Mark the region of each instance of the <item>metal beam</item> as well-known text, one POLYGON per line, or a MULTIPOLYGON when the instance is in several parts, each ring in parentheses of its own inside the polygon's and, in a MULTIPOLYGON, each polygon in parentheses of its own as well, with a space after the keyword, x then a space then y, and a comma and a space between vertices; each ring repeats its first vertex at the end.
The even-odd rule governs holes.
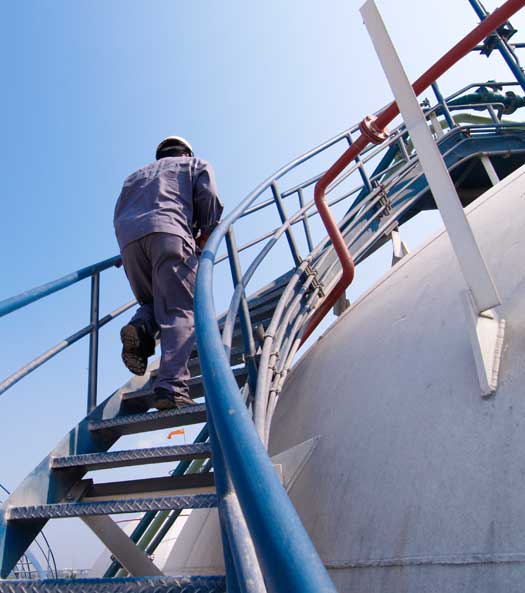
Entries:
MULTIPOLYGON (((468 289, 465 300, 467 324, 482 396, 489 396, 496 390, 505 330, 505 322, 494 309, 502 303, 499 295, 465 214, 446 165, 429 129, 413 88, 408 79, 381 17, 374 0, 368 0, 361 9, 361 13, 414 145, 433 196, 439 210, 468 289)), ((495 171, 489 171, 491 181, 495 180, 495 171)))
POLYGON ((82 521, 89 527, 132 576, 164 576, 160 570, 143 551, 139 549, 136 545, 109 516, 93 516, 89 517, 82 517, 82 521))
POLYGON ((439 150, 427 125, 425 117, 381 17, 374 0, 368 0, 361 8, 361 13, 397 103, 417 152, 432 193, 442 217, 465 280, 473 296, 478 313, 499 305, 501 301, 498 293, 465 215, 452 180, 439 150))

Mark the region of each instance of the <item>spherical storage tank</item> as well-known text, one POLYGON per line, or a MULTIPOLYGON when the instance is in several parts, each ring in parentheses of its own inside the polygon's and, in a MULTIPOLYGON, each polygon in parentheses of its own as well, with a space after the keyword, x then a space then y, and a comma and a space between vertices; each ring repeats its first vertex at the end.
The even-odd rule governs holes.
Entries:
POLYGON ((498 388, 493 397, 482 398, 472 350, 462 294, 466 287, 446 232, 442 233, 405 258, 359 299, 296 364, 285 384, 275 413, 270 438, 270 455, 275 455, 309 440, 312 452, 288 491, 340 593, 423 593, 523 591, 525 579, 525 212, 525 168, 521 168, 468 207, 468 218, 501 297, 506 329, 498 388))

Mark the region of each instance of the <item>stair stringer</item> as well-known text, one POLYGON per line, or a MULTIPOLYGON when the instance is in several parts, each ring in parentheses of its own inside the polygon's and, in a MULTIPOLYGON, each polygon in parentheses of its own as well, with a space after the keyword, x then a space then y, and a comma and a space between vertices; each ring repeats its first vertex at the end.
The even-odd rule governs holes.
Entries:
POLYGON ((149 379, 147 373, 144 378, 134 378, 112 394, 74 427, 18 486, 5 501, 0 510, 0 578, 7 578, 19 559, 46 524, 48 520, 35 520, 19 522, 7 522, 6 513, 9 507, 48 504, 63 502, 71 489, 87 472, 81 469, 70 471, 62 471, 50 470, 52 457, 61 457, 81 454, 106 452, 118 439, 120 435, 114 435, 109 432, 89 431, 89 422, 115 418, 127 413, 121 401, 122 393, 146 384, 149 379))

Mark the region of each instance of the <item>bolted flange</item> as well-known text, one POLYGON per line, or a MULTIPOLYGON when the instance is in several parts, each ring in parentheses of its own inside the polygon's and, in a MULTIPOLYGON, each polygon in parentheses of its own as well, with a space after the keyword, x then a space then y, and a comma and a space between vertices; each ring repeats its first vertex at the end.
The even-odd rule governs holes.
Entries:
POLYGON ((386 140, 389 136, 389 131, 387 128, 381 129, 377 127, 376 122, 378 118, 373 115, 368 115, 359 123, 359 129, 364 136, 373 144, 380 144, 386 140))

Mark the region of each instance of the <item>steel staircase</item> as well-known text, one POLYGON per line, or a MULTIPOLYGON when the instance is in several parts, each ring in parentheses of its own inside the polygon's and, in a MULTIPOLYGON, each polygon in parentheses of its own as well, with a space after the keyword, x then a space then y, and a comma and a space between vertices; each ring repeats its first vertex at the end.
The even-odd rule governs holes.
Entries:
MULTIPOLYGON (((147 395, 149 385, 157 371, 151 369, 141 391, 118 390, 83 420, 48 456, 9 499, 2 517, 2 562, 3 578, 8 576, 19 550, 26 546, 49 519, 80 517, 89 524, 90 518, 125 513, 171 511, 217 507, 213 472, 192 473, 98 484, 82 478, 88 471, 110 469, 159 463, 211 458, 210 443, 198 442, 193 444, 107 452, 121 436, 206 422, 206 407, 203 402, 177 410, 150 411, 151 405, 147 395)), ((154 586, 156 591, 225 591, 224 577, 219 576, 173 579, 159 576, 154 579, 136 578, 117 581, 126 584, 126 590, 141 591, 147 586, 154 586)), ((268 323, 285 286, 284 282, 277 289, 273 284, 269 291, 255 297, 250 304, 250 312, 254 319, 263 324, 268 323)), ((193 351, 189 366, 192 372, 190 391, 192 398, 199 400, 205 395, 197 352, 193 351)), ((241 331, 238 323, 233 333, 232 348, 232 361, 239 364, 242 358, 241 331)), ((82 580, 74 585, 83 588, 106 586, 103 581, 82 580)), ((247 378, 247 367, 239 367, 233 370, 238 382, 241 386, 247 378)), ((24 591, 37 586, 37 582, 20 584, 24 591)), ((45 587, 60 589, 60 580, 54 584, 48 581, 45 587)), ((19 586, 12 581, 8 581, 10 591, 19 586)), ((156 573, 152 564, 150 570, 148 576, 156 573)), ((117 582, 112 578, 109 582, 116 586, 117 582)))
MULTIPOLYGON (((0 591, 89 591, 192 592, 335 591, 320 560, 274 470, 266 452, 272 418, 283 384, 310 321, 339 279, 341 267, 330 237, 312 225, 316 211, 310 194, 324 172, 314 159, 336 146, 351 146, 360 126, 356 125, 283 167, 254 190, 223 220, 210 239, 200 261, 196 298, 196 328, 198 347, 190 360, 192 406, 176 410, 152 411, 147 395, 156 365, 151 365, 143 380, 117 390, 100 404, 95 405, 97 347, 100 328, 132 306, 132 302, 101 318, 98 311, 100 273, 120 263, 116 257, 0 303, 0 317, 86 278, 91 278, 91 323, 68 339, 65 346, 52 348, 0 384, 0 394, 77 339, 90 335, 90 378, 87 416, 71 430, 8 498, 0 514, 0 576, 0 591), (23 581, 8 578, 16 562, 50 519, 79 516, 111 551, 115 559, 102 579, 23 581), (219 508, 226 575, 164 576, 149 557, 183 509, 219 508), (122 436, 207 422, 194 444, 130 450, 110 450, 122 436), (137 479, 102 483, 84 478, 86 472, 167 462, 179 462, 172 475, 137 479), (212 285, 213 270, 223 261, 228 261, 234 288, 229 309, 216 323, 212 285), (274 206, 279 222, 255 239, 250 231, 246 243, 237 248, 235 232, 259 213, 274 206), (249 283, 281 238, 286 238, 288 260, 280 253, 271 269, 275 279, 247 297, 249 283), (129 538, 112 520, 111 515, 134 512, 145 513, 129 538), (136 544, 157 519, 161 520, 153 538, 141 547, 136 544), (260 248, 243 273, 238 254, 260 248), (284 208, 297 196, 300 209, 289 217, 284 208), (218 255, 222 238, 226 243, 226 253, 218 255), (297 228, 305 231, 301 242, 297 235, 297 228), (122 577, 122 566, 133 576, 122 577), (298 170, 303 181, 296 183, 298 170)), ((404 221, 435 205, 403 124, 394 129, 383 146, 366 148, 352 166, 329 185, 330 205, 347 204, 338 227, 357 264, 392 238, 404 221)), ((482 106, 491 116, 485 123, 462 125, 449 113, 481 105, 456 100, 480 83, 475 83, 444 100, 435 84, 436 104, 423 107, 431 125, 440 124, 434 135, 465 205, 495 182, 525 162, 525 126, 500 120, 494 109, 501 97, 495 93, 482 106), (479 184, 479 169, 487 166, 486 157, 492 167, 479 184)))

